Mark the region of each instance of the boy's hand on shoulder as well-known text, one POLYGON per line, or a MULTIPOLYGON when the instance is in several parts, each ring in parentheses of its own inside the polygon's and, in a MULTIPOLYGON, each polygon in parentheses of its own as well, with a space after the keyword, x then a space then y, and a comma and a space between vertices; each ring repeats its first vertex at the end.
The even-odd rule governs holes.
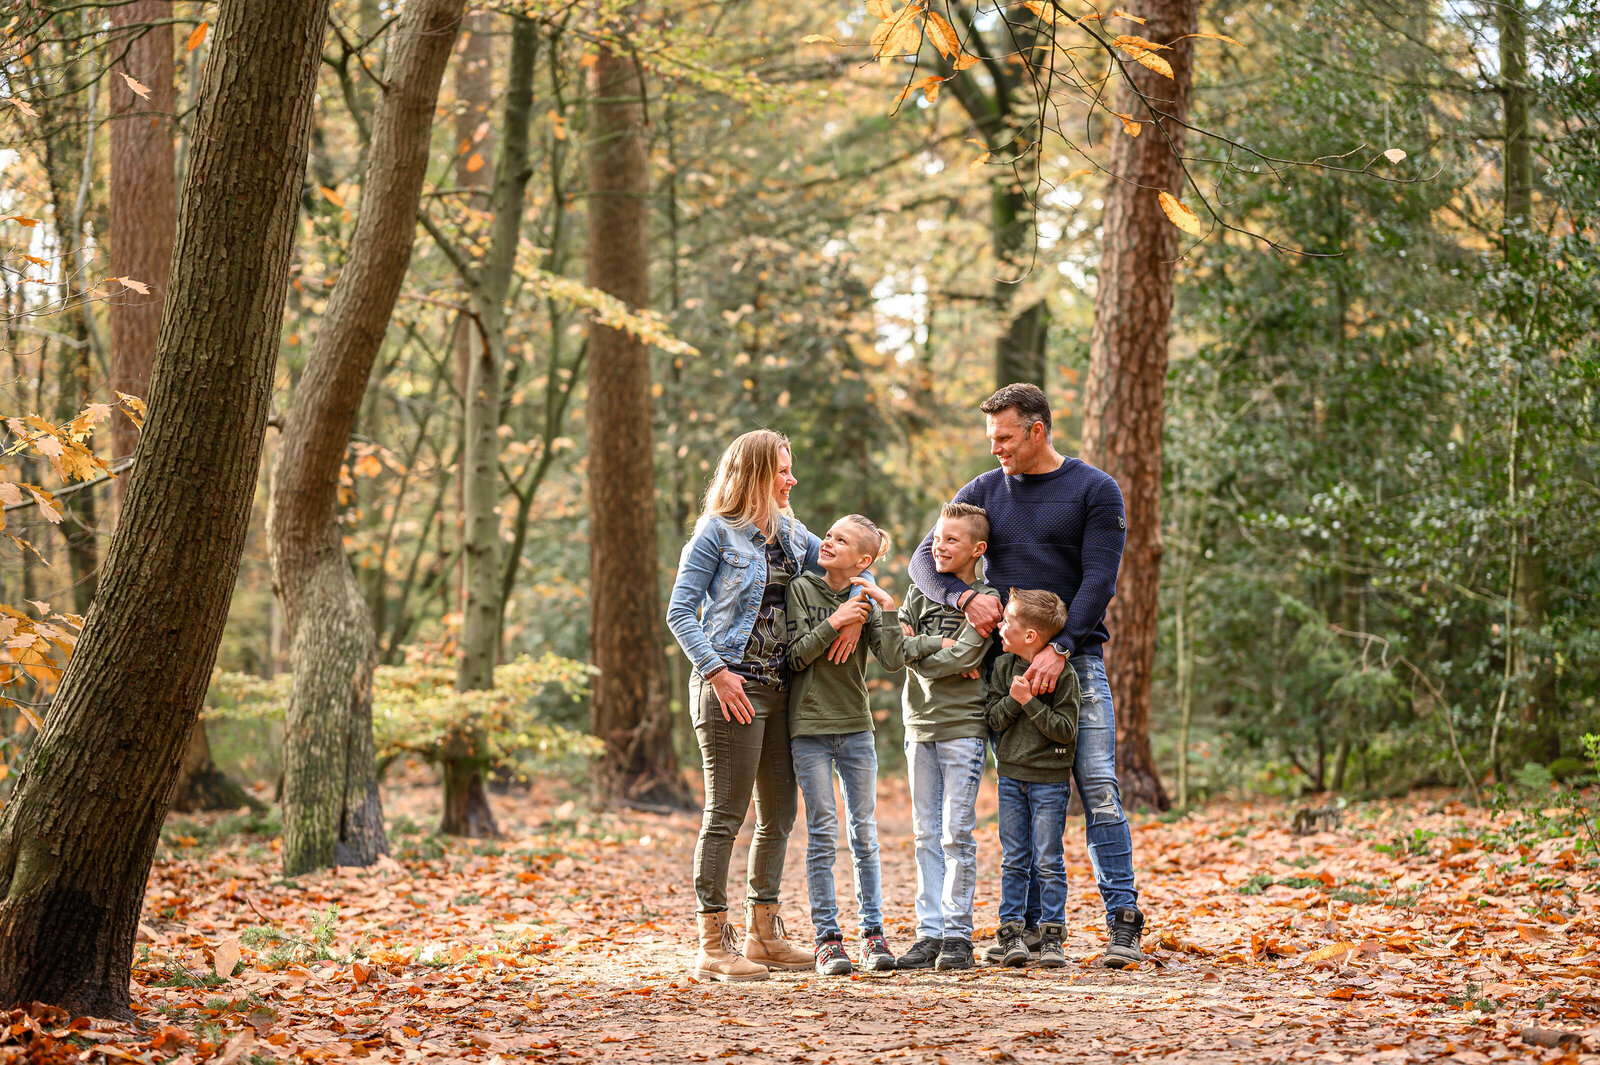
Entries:
POLYGON ((828 621, 831 627, 838 631, 850 625, 864 623, 870 613, 871 605, 869 601, 863 597, 849 599, 837 608, 829 617, 828 621))
POLYGON ((865 596, 875 602, 885 611, 892 611, 896 609, 896 605, 892 596, 885 590, 866 578, 860 576, 851 579, 851 583, 861 588, 865 596))
POLYGON ((1020 705, 1024 705, 1034 696, 1031 687, 1024 674, 1020 674, 1012 680, 1009 689, 1009 695, 1020 705))

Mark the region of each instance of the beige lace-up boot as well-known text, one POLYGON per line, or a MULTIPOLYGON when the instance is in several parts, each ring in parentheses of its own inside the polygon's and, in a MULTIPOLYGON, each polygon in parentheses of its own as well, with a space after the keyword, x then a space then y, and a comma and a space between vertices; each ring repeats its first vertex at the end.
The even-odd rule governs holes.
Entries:
POLYGON ((729 925, 725 912, 698 913, 700 946, 692 976, 699 981, 741 982, 769 979, 767 967, 747 961, 740 953, 736 931, 729 925))
POLYGON ((744 957, 770 968, 789 970, 808 970, 813 968, 815 960, 813 953, 796 950, 789 942, 776 904, 762 904, 747 902, 747 929, 744 944, 744 957))

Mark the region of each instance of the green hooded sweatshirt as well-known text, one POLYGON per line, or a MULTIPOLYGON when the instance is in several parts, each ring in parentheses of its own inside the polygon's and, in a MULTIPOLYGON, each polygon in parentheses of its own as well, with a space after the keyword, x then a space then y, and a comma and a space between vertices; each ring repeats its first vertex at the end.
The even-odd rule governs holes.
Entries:
POLYGON ((1029 664, 1015 654, 1001 654, 992 667, 988 691, 988 724, 996 731, 995 744, 999 776, 1034 783, 1061 783, 1070 780, 1075 754, 1081 696, 1077 674, 1069 664, 1064 668, 1054 691, 1034 696, 1021 705, 1008 692, 1013 679, 1025 673, 1029 664))
MULTIPOLYGON (((964 738, 982 738, 988 736, 984 681, 962 675, 980 668, 992 641, 968 625, 963 614, 932 600, 914 585, 898 613, 899 621, 910 626, 915 634, 904 638, 905 655, 908 672, 902 700, 906 740, 913 742, 936 742, 964 738), (948 649, 941 645, 945 638, 956 640, 948 649)), ((980 594, 998 595, 994 589, 978 581, 971 586, 980 594)))
POLYGON ((874 605, 855 650, 843 664, 834 664, 826 655, 837 633, 827 618, 849 598, 854 586, 835 593, 822 574, 807 572, 792 579, 785 590, 788 640, 787 662, 792 674, 789 690, 789 732, 791 736, 846 734, 874 730, 865 681, 868 649, 891 672, 904 668, 902 631, 891 619, 887 624, 881 609, 874 605))

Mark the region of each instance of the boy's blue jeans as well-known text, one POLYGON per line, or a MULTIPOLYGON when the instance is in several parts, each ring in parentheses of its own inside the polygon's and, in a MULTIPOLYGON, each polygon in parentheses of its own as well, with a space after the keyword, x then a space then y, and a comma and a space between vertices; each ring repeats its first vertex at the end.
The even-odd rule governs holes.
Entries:
POLYGON ((1024 923, 1034 883, 1038 883, 1037 916, 1033 923, 1064 923, 1067 888, 1062 841, 1070 795, 1070 782, 1033 783, 1000 776, 998 818, 1002 857, 1002 893, 999 915, 1000 923, 1024 923))
POLYGON ((796 778, 804 798, 807 832, 806 872, 812 919, 817 939, 841 937, 833 869, 836 853, 839 821, 832 780, 837 771, 844 799, 848 840, 851 847, 859 925, 862 931, 882 926, 881 875, 875 816, 877 762, 874 735, 870 730, 855 733, 791 737, 791 748, 796 778))
POLYGON ((907 741, 905 748, 911 799, 918 887, 915 903, 918 939, 962 938, 970 941, 973 936, 973 907, 977 869, 976 846, 974 838, 976 800, 985 765, 986 741, 980 737, 930 742, 907 741))
MULTIPOLYGON (((1116 911, 1123 907, 1137 907, 1138 895, 1133 868, 1131 835, 1120 801, 1120 787, 1116 776, 1115 755, 1116 726, 1113 704, 1102 657, 1075 654, 1067 663, 1077 672, 1082 693, 1076 752, 1073 772, 1084 807, 1087 847, 1096 882, 1105 907, 1105 919, 1109 929, 1116 911)), ((1030 878, 1025 917, 1028 927, 1039 924, 1041 907, 1039 883, 1030 878)))

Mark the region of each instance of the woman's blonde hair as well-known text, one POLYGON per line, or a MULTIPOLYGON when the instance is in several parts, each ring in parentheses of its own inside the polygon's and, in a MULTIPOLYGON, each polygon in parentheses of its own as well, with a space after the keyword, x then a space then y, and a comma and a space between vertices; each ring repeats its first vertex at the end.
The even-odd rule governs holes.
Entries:
POLYGON ((892 546, 892 541, 888 533, 878 527, 866 516, 854 513, 843 516, 840 521, 847 521, 861 528, 867 539, 858 543, 863 553, 872 555, 875 564, 888 554, 892 546))
POLYGON ((736 528, 754 525, 769 533, 773 531, 770 527, 777 514, 793 516, 789 508, 775 508, 773 504, 773 488, 782 464, 780 452, 791 449, 788 437, 771 430, 761 429, 745 433, 733 440, 722 454, 706 494, 704 512, 719 516, 736 528))

